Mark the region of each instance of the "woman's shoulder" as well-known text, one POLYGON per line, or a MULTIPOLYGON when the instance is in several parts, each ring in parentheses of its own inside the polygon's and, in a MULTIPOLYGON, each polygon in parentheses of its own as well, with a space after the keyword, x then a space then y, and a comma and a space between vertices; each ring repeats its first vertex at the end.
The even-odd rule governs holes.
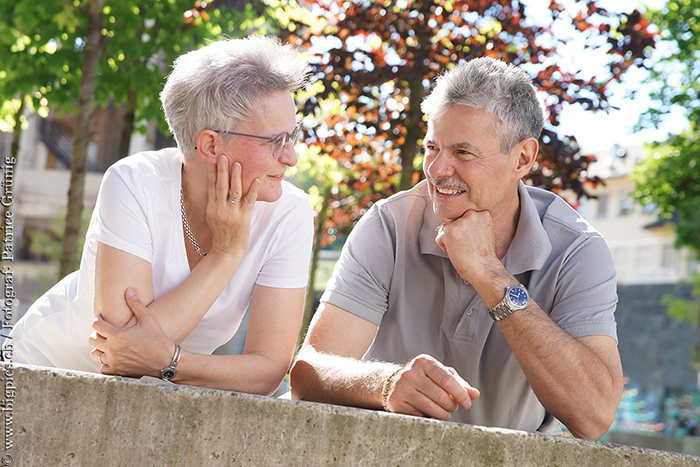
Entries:
POLYGON ((282 183, 283 190, 283 194, 281 198, 282 201, 291 203, 296 204, 309 204, 308 194, 293 184, 285 180, 282 183))
POLYGON ((286 219, 296 219, 303 222, 304 220, 313 218, 313 211, 306 192, 287 181, 282 182, 283 191, 281 196, 277 201, 271 202, 257 202, 254 211, 254 218, 260 220, 265 219, 265 222, 271 223, 280 222, 286 219))
POLYGON ((126 181, 144 182, 155 177, 161 181, 173 178, 179 178, 182 162, 182 157, 180 151, 176 148, 166 148, 154 151, 145 151, 123 158, 116 162, 107 170, 107 174, 112 173, 117 174, 126 181))

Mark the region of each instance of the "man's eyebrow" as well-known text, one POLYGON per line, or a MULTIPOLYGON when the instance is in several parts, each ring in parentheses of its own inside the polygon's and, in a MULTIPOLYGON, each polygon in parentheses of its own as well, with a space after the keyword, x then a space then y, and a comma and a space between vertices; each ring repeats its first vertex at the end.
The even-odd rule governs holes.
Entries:
MULTIPOLYGON (((478 153, 479 151, 478 146, 466 141, 458 142, 450 146, 450 149, 457 149, 466 150, 478 153)), ((424 145, 438 145, 438 143, 432 139, 426 138, 424 141, 424 145)))
POLYGON ((451 148, 458 149, 470 150, 471 151, 478 152, 479 148, 475 145, 471 143, 464 141, 466 142, 458 142, 451 146, 451 148))

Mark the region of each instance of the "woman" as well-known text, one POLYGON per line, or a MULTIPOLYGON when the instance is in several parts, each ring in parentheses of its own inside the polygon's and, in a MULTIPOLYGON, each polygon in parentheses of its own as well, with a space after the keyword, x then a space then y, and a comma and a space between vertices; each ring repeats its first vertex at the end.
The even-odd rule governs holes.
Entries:
POLYGON ((178 147, 137 154, 119 161, 106 171, 86 239, 80 270, 63 279, 36 302, 13 329, 14 361, 109 374, 161 377, 177 383, 263 394, 274 392, 290 366, 300 328, 313 232, 312 211, 305 193, 283 180, 284 171, 298 162, 294 147, 300 132, 292 93, 304 85, 310 69, 292 50, 269 38, 254 35, 246 39, 223 40, 178 58, 160 96, 167 120, 178 147), (250 310, 244 355, 214 356, 210 353, 233 337, 248 306, 250 310))

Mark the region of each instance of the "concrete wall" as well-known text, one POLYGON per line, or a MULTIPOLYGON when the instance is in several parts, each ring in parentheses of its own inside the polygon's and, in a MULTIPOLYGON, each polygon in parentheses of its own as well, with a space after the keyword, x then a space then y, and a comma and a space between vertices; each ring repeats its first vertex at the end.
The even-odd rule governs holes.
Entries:
POLYGON ((280 465, 301 466, 339 465, 366 466, 384 465, 553 466, 646 466, 651 467, 700 466, 699 457, 506 430, 483 428, 378 412, 187 387, 152 381, 142 381, 41 368, 10 365, 0 370, 6 390, 3 411, 7 443, 7 427, 12 428, 12 447, 0 451, 2 465, 36 466, 41 465, 82 466, 218 466, 233 465, 256 466, 280 465))

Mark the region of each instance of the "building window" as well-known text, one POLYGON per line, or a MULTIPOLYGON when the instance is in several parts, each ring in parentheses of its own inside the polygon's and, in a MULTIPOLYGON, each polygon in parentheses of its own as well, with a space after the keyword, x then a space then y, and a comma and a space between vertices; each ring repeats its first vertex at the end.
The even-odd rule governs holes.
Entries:
POLYGON ((664 268, 675 268, 675 252, 676 250, 673 245, 667 244, 668 245, 663 245, 661 266, 664 268))
POLYGON ((655 212, 657 208, 656 204, 652 202, 647 202, 643 207, 643 213, 646 214, 651 214, 655 212))
POLYGON ((601 218, 603 218, 607 216, 607 212, 608 196, 607 194, 602 194, 598 196, 598 207, 596 217, 601 218))
POLYGON ((619 215, 622 216, 628 215, 632 213, 633 205, 634 201, 633 196, 631 191, 627 191, 622 194, 620 201, 619 211, 619 215))
POLYGON ((650 252, 648 247, 644 246, 637 249, 637 268, 642 270, 649 268, 650 264, 650 252))

